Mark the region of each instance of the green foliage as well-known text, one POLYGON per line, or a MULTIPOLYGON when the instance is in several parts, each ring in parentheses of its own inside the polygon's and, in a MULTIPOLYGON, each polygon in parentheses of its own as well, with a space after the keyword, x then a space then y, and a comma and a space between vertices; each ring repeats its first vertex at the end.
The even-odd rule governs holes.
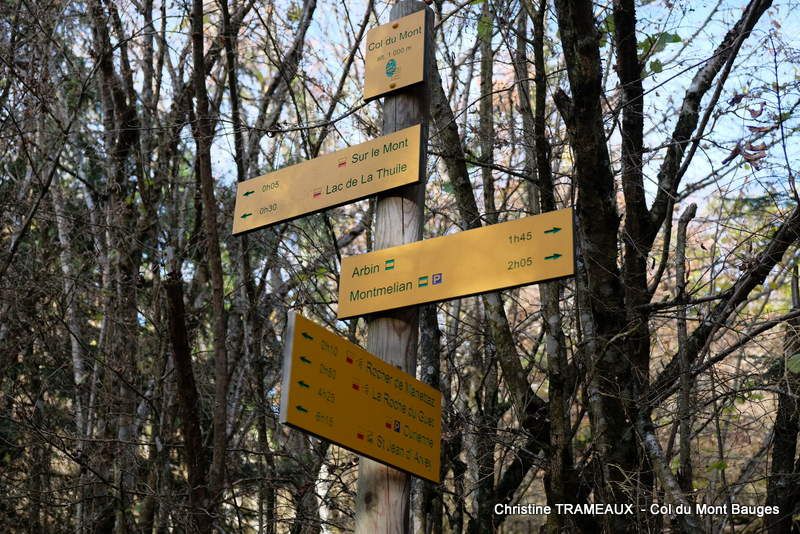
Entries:
POLYGON ((289 21, 296 22, 300 20, 302 16, 302 10, 297 4, 293 3, 287 11, 287 17, 289 21))
POLYGON ((607 16, 600 24, 599 28, 600 34, 600 47, 604 47, 613 36, 615 29, 615 25, 613 13, 607 16))
POLYGON ((641 61, 642 60, 664 50, 668 44, 682 43, 682 38, 676 33, 663 32, 658 34, 652 35, 639 42, 637 46, 640 51, 639 56, 641 61))
POLYGON ((717 471, 721 471, 727 468, 727 463, 723 460, 719 460, 715 462, 714 462, 709 465, 709 469, 717 471))
POLYGON ((481 41, 487 41, 491 40, 493 28, 492 18, 489 16, 483 16, 479 19, 477 31, 478 37, 481 41))
POLYGON ((795 353, 787 358, 786 363, 786 367, 787 371, 793 374, 800 375, 800 353, 795 353))
POLYGON ((649 63, 650 69, 651 73, 659 73, 663 71, 663 65, 661 61, 657 59, 654 60, 649 63))

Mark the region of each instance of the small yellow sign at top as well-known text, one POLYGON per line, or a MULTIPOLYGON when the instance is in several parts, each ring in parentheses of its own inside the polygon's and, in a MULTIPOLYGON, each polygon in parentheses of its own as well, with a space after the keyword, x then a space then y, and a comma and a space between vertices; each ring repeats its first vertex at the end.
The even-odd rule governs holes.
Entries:
POLYGON ((402 88, 424 81, 425 63, 425 36, 426 26, 425 22, 426 10, 422 10, 375 28, 368 32, 365 56, 365 73, 364 100, 368 101, 402 88))

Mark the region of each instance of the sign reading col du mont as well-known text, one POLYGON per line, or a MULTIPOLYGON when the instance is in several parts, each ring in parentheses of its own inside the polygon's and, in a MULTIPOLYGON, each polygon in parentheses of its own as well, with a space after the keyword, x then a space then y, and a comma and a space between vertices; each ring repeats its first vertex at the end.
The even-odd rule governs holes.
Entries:
POLYGON ((233 234, 240 234, 266 226, 358 200, 380 192, 420 181, 421 175, 421 125, 417 125, 341 150, 330 153, 238 184, 234 213, 233 234))
POLYGON ((281 422, 328 440, 364 456, 437 483, 440 478, 441 426, 441 395, 439 391, 385 362, 356 345, 298 314, 290 313, 285 342, 280 417, 281 422))
POLYGON ((365 56, 365 71, 364 100, 368 101, 411 85, 425 81, 425 34, 426 28, 425 17, 426 10, 422 10, 372 29, 367 34, 365 56))
POLYGON ((563 209, 449 235, 343 258, 339 286, 338 317, 342 319, 387 310, 461 297, 573 275, 574 269, 573 226, 572 209, 563 209))

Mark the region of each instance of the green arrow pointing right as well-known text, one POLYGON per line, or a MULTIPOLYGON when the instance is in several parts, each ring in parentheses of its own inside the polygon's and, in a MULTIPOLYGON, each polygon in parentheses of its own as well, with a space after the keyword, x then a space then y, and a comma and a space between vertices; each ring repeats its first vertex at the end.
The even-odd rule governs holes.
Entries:
POLYGON ((252 215, 252 213, 243 213, 241 217, 242 219, 246 219, 248 217, 252 215))
POLYGON ((555 227, 554 225, 554 227, 548 230, 544 231, 545 234, 553 234, 557 233, 561 231, 561 228, 559 227, 555 227))
POLYGON ((561 257, 562 257, 562 255, 558 253, 555 253, 551 255, 544 258, 546 260, 555 260, 561 257))

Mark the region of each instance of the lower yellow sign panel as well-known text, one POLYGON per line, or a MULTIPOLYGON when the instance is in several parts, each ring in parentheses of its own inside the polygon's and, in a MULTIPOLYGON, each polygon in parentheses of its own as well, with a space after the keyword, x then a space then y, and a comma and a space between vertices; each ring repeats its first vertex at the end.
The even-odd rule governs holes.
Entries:
POLYGON ((339 286, 338 318, 346 318, 424 303, 439 301, 574 275, 573 221, 571 209, 563 209, 445 236, 343 258, 339 286))
POLYGON ((238 184, 234 211, 233 234, 238 234, 357 200, 383 191, 420 181, 421 174, 420 165, 422 151, 421 126, 417 125, 351 147, 324 155, 238 184))
POLYGON ((381 360, 358 346, 299 315, 292 313, 289 318, 284 355, 280 418, 281 422, 328 440, 359 454, 436 483, 440 481, 441 423, 441 393, 404 372, 381 360))

